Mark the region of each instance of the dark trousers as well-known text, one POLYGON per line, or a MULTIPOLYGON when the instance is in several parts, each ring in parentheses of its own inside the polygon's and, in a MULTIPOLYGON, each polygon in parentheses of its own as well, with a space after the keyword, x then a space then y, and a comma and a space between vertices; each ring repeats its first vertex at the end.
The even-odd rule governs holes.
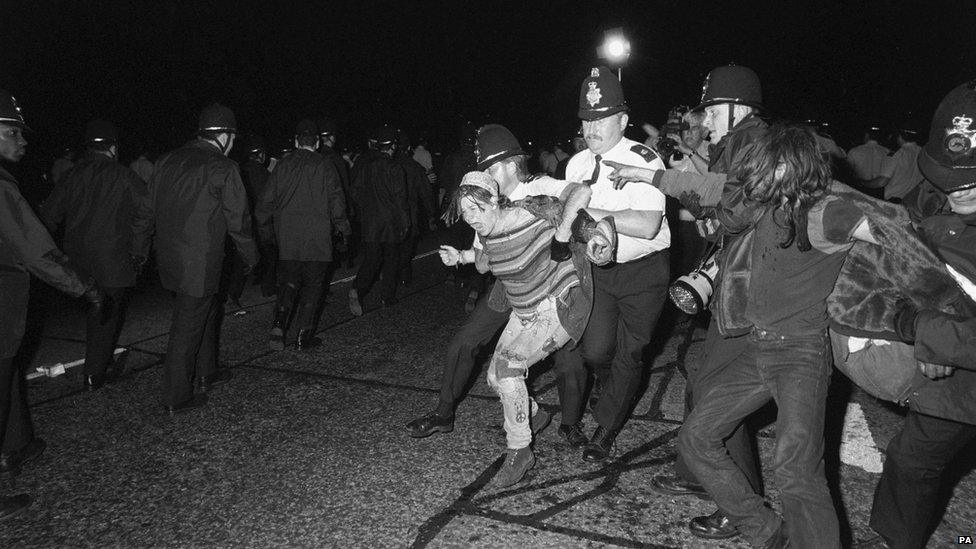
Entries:
POLYGON ((224 278, 226 297, 234 302, 239 302, 244 290, 246 279, 247 278, 244 271, 245 266, 243 258, 235 251, 228 251, 225 257, 224 271, 223 276, 224 278))
POLYGON ((594 301, 590 318, 582 339, 582 352, 585 362, 593 371, 601 388, 600 397, 594 409, 594 415, 599 425, 613 432, 618 431, 624 424, 632 408, 643 378, 643 352, 649 341, 667 297, 669 278, 669 255, 666 250, 635 261, 602 267, 593 267, 594 301))
POLYGON ((11 357, 0 359, 0 435, 3 454, 22 449, 34 438, 34 433, 26 396, 26 382, 22 370, 15 366, 15 360, 11 357))
POLYGON ((26 396, 26 381, 22 372, 14 358, 20 347, 25 328, 25 320, 27 315, 29 290, 29 275, 20 271, 0 269, 0 447, 4 453, 22 449, 33 439, 34 433, 26 396))
POLYGON ((193 381, 212 374, 217 370, 217 358, 219 331, 218 323, 222 314, 222 305, 215 296, 195 297, 183 294, 176 294, 174 308, 162 380, 162 397, 164 405, 177 406, 193 397, 193 381))
MULTIPOLYGON (((714 381, 731 363, 737 352, 729 349, 729 342, 733 345, 742 344, 746 341, 742 337, 724 342, 717 328, 717 324, 712 322, 708 330, 705 345, 705 355, 702 360, 687 364, 688 374, 685 395, 685 421, 691 413, 700 395, 707 394, 713 385, 714 381)), ((747 425, 742 422, 725 441, 725 446, 731 459, 740 469, 755 492, 762 496, 764 492, 760 468, 755 452, 751 434, 747 425)), ((676 475, 684 481, 701 484, 688 467, 680 452, 675 465, 676 475)))
POLYGON ((326 273, 329 267, 329 262, 323 261, 309 261, 279 260, 278 265, 279 285, 275 317, 275 324, 281 323, 281 328, 285 330, 290 315, 297 299, 298 310, 295 314, 295 324, 301 329, 313 329, 316 321, 316 314, 323 292, 326 273))
POLYGON ((829 339, 826 333, 805 337, 789 337, 757 329, 747 335, 723 341, 710 352, 725 354, 730 362, 698 398, 678 437, 679 450, 690 469, 747 540, 760 547, 776 532, 782 521, 773 510, 765 506, 763 497, 756 492, 739 466, 729 456, 724 442, 741 424, 743 420, 772 399, 778 406, 774 471, 781 494, 783 517, 793 548, 840 548, 839 524, 824 474, 824 423, 826 400, 832 365, 829 339))
POLYGON ((393 299, 396 293, 397 275, 400 252, 403 242, 363 242, 363 259, 353 284, 361 299, 368 293, 376 280, 380 277, 379 289, 381 298, 385 300, 393 299))
POLYGON ((882 476, 875 491, 870 526, 885 539, 890 547, 897 549, 924 548, 934 526, 932 522, 938 513, 939 493, 943 471, 963 447, 976 437, 976 425, 960 423, 910 411, 904 421, 903 428, 888 445, 882 476))
MULTIPOLYGON (((481 299, 467 319, 451 340, 448 346, 441 382, 440 400, 438 411, 441 415, 453 414, 456 405, 464 395, 475 366, 475 357, 479 348, 488 343, 507 323, 512 311, 497 312, 488 307, 488 299, 481 299)), ((579 350, 570 342, 554 354, 556 376, 562 414, 562 424, 575 424, 582 418, 584 393, 588 376, 579 350)))
POLYGON ((277 251, 275 247, 271 245, 263 245, 259 247, 259 261, 258 265, 255 269, 255 276, 261 287, 262 295, 266 297, 275 294, 277 285, 277 251))
POLYGON ((86 352, 84 368, 85 375, 103 375, 113 360, 114 350, 122 323, 124 313, 126 294, 126 288, 118 288, 102 287, 103 291, 110 297, 111 308, 105 323, 100 323, 100 319, 90 310, 87 316, 86 352))

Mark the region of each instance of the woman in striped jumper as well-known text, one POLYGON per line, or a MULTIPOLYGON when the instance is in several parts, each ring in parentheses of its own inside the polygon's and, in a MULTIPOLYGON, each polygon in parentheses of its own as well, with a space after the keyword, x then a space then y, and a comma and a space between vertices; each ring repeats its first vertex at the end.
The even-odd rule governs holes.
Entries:
MULTIPOLYGON (((529 367, 581 335, 592 302, 591 291, 587 292, 580 280, 589 282, 589 264, 576 253, 572 261, 556 252, 560 247, 553 222, 512 204, 504 196, 500 196, 496 182, 484 172, 470 172, 463 178, 454 203, 456 211, 477 233, 484 249, 459 251, 442 245, 441 256, 446 265, 474 262, 480 272, 492 271, 512 308, 511 318, 500 336, 488 370, 487 382, 499 395, 503 408, 508 450, 505 462, 492 483, 497 489, 518 483, 536 462, 530 446, 532 435, 529 420, 538 405, 529 397, 525 381, 529 367)), ((575 206, 584 206, 588 201, 589 187, 580 186, 580 191, 566 199, 566 211, 575 206)))

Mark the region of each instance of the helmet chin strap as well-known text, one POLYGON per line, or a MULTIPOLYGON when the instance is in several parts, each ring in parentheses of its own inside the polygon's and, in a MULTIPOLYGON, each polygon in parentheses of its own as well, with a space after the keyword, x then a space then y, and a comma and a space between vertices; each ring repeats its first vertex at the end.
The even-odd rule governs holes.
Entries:
POLYGON ((727 131, 731 131, 735 124, 735 103, 728 103, 728 120, 727 131))

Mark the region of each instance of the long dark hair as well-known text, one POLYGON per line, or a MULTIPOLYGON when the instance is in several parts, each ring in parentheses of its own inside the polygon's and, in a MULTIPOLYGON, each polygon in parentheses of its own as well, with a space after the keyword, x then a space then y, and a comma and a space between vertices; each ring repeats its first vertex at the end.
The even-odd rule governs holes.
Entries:
POLYGON ((749 201, 759 204, 768 204, 779 208, 785 215, 788 235, 779 247, 786 248, 795 243, 801 252, 811 249, 807 228, 807 216, 810 209, 827 191, 831 181, 829 165, 821 154, 816 138, 810 128, 786 124, 775 124, 744 151, 743 162, 737 163, 730 174, 731 178, 743 182, 743 193, 749 201), (776 177, 776 171, 781 165, 784 171, 781 177, 776 177))
MULTIPOLYGON (((482 204, 490 204, 494 195, 489 191, 483 187, 472 185, 460 185, 454 194, 446 210, 441 218, 447 226, 451 226, 455 222, 461 217, 461 200, 466 197, 469 197, 477 203, 482 204)), ((507 208, 511 206, 511 201, 506 195, 498 195, 498 204, 500 208, 507 208)))

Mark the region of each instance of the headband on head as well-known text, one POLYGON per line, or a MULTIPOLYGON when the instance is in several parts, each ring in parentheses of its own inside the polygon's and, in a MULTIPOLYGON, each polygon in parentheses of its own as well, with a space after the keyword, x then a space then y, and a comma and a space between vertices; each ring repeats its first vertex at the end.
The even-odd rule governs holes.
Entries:
POLYGON ((499 194, 498 186, 494 179, 486 173, 482 171, 473 171, 465 174, 459 186, 473 186, 482 188, 488 191, 493 197, 497 197, 499 194))

